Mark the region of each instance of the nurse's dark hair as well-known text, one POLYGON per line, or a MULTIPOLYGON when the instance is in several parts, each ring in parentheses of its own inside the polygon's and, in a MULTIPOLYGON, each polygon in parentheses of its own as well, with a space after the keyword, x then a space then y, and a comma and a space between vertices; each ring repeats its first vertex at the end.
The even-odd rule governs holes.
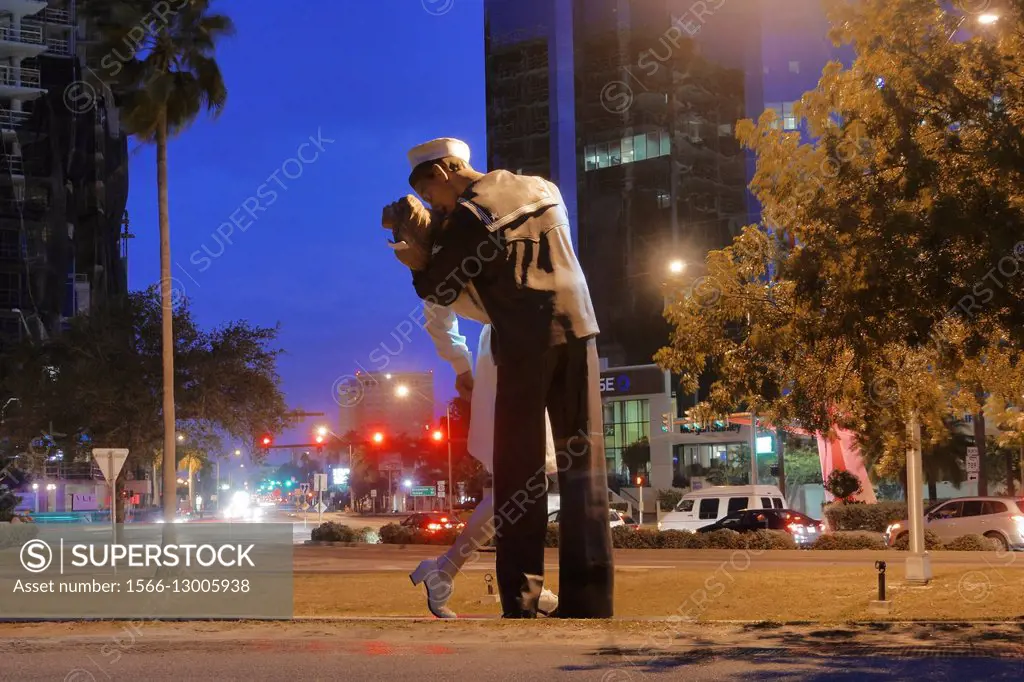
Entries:
POLYGON ((451 172, 457 172, 465 170, 471 170, 471 166, 462 159, 454 156, 449 156, 425 162, 420 164, 413 169, 409 177, 409 185, 414 188, 421 181, 427 178, 431 175, 432 169, 435 165, 439 165, 444 169, 451 172))

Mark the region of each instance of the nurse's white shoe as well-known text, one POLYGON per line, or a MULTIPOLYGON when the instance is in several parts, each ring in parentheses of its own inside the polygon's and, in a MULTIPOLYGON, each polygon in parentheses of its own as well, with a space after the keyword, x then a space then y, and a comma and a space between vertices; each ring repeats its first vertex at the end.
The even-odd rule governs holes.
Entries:
POLYGON ((447 606, 454 588, 454 577, 439 567, 441 562, 448 564, 451 563, 443 556, 437 559, 430 559, 422 561, 414 571, 409 575, 414 587, 424 583, 427 595, 428 610, 437 618, 457 618, 456 614, 447 606))

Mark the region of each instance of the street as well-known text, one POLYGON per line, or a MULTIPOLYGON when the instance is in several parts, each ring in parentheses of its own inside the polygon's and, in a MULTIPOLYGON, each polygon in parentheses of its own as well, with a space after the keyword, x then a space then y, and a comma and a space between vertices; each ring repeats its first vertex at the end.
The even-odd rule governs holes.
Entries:
POLYGON ((620 682, 663 679, 724 680, 1014 680, 1024 675, 1020 629, 1014 626, 901 625, 828 628, 817 626, 702 626, 700 632, 658 622, 585 624, 544 621, 492 623, 355 622, 303 622, 268 624, 205 623, 101 624, 4 626, 0 654, 5 662, 0 680, 75 682, 202 679, 259 681, 358 679, 362 680, 539 679, 620 682))

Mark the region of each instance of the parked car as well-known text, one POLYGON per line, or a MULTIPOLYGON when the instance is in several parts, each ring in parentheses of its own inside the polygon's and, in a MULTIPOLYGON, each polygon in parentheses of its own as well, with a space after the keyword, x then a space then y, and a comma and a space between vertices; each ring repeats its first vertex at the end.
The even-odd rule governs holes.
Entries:
POLYGON ((400 525, 432 533, 447 529, 461 529, 465 527, 465 523, 442 512, 424 512, 420 513, 414 513, 402 521, 400 525))
MULTIPOLYGON (((1024 550, 1024 498, 1000 497, 968 497, 955 499, 939 504, 926 512, 924 518, 925 529, 933 531, 944 543, 964 535, 980 535, 997 541, 1003 549, 1024 550)), ((909 533, 909 520, 902 520, 889 526, 885 534, 886 541, 891 545, 909 533)))
MULTIPOLYGON (((622 526, 628 527, 634 530, 638 529, 641 525, 632 518, 616 510, 609 510, 609 517, 610 525, 612 528, 622 526)), ((548 517, 548 524, 558 524, 560 511, 556 511, 550 513, 548 517)))
POLYGON ((790 534, 798 546, 809 546, 824 532, 822 523, 798 511, 785 509, 754 509, 731 513, 714 523, 698 529, 697 533, 705 533, 723 529, 728 529, 743 533, 764 529, 785 531, 790 534))
POLYGON ((685 494, 673 510, 664 515, 658 525, 659 530, 673 530, 696 531, 729 515, 743 510, 764 509, 784 510, 786 506, 784 497, 778 487, 767 485, 746 486, 714 486, 695 490, 685 494))

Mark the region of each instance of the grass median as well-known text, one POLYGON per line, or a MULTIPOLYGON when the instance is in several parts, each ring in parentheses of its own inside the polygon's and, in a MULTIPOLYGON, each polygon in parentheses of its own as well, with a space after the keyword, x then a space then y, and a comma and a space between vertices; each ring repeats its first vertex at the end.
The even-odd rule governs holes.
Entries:
MULTIPOLYGON (((1024 568, 960 568, 940 565, 933 568, 934 579, 926 586, 910 586, 902 580, 902 569, 889 574, 888 597, 894 607, 886 617, 869 613, 869 603, 877 597, 877 575, 872 569, 810 566, 779 569, 753 568, 739 555, 717 567, 696 567, 691 570, 624 570, 616 573, 615 609, 617 618, 665 618, 676 616, 712 621, 728 620, 840 622, 862 620, 1000 620, 1024 617, 1024 568)), ((423 587, 413 587, 405 573, 302 574, 294 576, 295 617, 367 617, 428 616, 423 587)), ((469 573, 457 580, 451 605, 461 616, 499 616, 498 603, 479 603, 487 591, 481 576, 469 573)), ((558 573, 548 572, 547 585, 558 592, 558 573)))

